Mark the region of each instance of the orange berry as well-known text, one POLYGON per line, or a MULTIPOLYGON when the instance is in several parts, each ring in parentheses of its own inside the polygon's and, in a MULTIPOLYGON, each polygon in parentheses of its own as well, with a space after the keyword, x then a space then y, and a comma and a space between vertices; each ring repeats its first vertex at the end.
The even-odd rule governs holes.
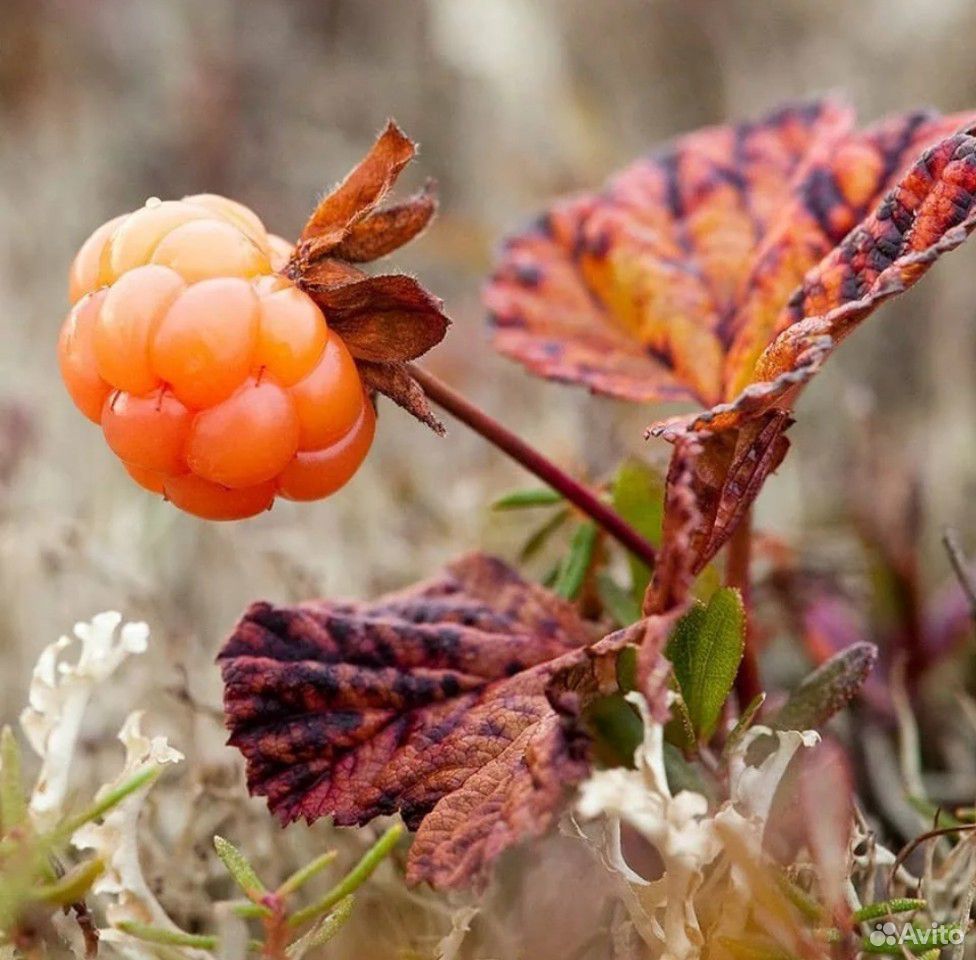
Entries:
POLYGON ((330 495, 343 486, 355 473, 368 452, 375 433, 375 414, 371 403, 367 401, 363 405, 359 420, 346 435, 332 445, 322 450, 297 454, 278 477, 278 493, 288 499, 304 501, 320 499, 330 495))
POLYGON ((109 288, 94 328, 94 348, 99 374, 115 388, 138 394, 148 393, 160 384, 150 362, 150 346, 155 327, 173 302, 186 287, 181 277, 166 267, 148 265, 135 268, 124 275, 109 288))
POLYGON ((321 450, 345 435, 359 418, 364 400, 362 384, 354 362, 341 338, 330 330, 327 343, 321 358, 310 374, 292 387, 290 391, 301 426, 298 450, 305 451, 321 450))
POLYGON ((231 520, 242 519, 256 515, 270 508, 275 495, 274 482, 269 482, 239 489, 229 489, 191 474, 166 478, 163 485, 165 497, 182 510, 207 520, 231 520))
POLYGON ((106 222, 91 234, 79 250, 69 270, 69 299, 72 304, 76 303, 81 297, 108 282, 108 278, 103 280, 101 274, 102 257, 108 243, 118 226, 126 219, 128 215, 122 215, 106 222))
POLYGON ((270 272, 270 263, 266 254, 250 239, 236 227, 224 221, 208 219, 188 222, 172 230, 159 243, 152 255, 152 262, 171 267, 189 283, 217 277, 251 277, 270 272))
POLYGON ((289 396, 280 386, 266 378, 261 381, 250 380, 229 399, 198 414, 191 429, 187 450, 187 461, 194 474, 226 487, 243 488, 271 480, 282 470, 297 450, 299 434, 298 418, 289 396))
POLYGON ((127 463, 123 462, 122 465, 131 478, 140 486, 152 493, 163 495, 164 491, 164 483, 167 477, 163 474, 127 463))
POLYGON ((215 278, 192 285, 175 301, 157 326, 150 352, 152 368, 159 377, 171 385, 178 398, 191 408, 198 409, 210 406, 229 397, 245 379, 251 367, 258 335, 258 299, 251 285, 239 278, 215 278))
POLYGON ((342 486, 355 471, 371 445, 376 420, 353 359, 312 298, 279 272, 294 251, 290 243, 269 233, 254 212, 237 202, 212 194, 199 194, 176 201, 149 200, 143 208, 103 224, 82 245, 69 271, 70 294, 74 305, 60 332, 58 351, 62 376, 75 405, 102 428, 106 441, 136 483, 190 513, 210 519, 235 519, 253 515, 271 506, 276 492, 298 500, 322 498, 342 486))
POLYGON ((328 336, 326 321, 320 310, 311 298, 296 286, 288 284, 261 297, 258 339, 254 362, 255 368, 265 368, 280 385, 291 386, 307 375, 318 361, 324 351, 328 336))
POLYGON ((98 375, 93 339, 94 327, 107 292, 100 290, 86 296, 76 304, 61 328, 58 345, 58 354, 60 371, 68 392, 78 409, 93 422, 99 423, 102 409, 105 401, 113 388, 98 375))
POLYGON ((187 471, 185 451, 193 417, 189 410, 169 391, 160 391, 153 395, 135 396, 119 391, 110 396, 105 404, 102 416, 103 433, 110 448, 120 459, 129 464, 164 474, 179 474, 187 471))
POLYGON ((203 207, 234 226, 244 234, 265 253, 269 253, 269 237, 262 221, 250 208, 234 200, 215 194, 205 193, 184 197, 183 202, 196 206, 203 207))
POLYGON ((106 248, 107 262, 103 259, 102 272, 108 279, 102 282, 112 282, 127 271, 150 262, 155 251, 163 239, 176 228, 192 220, 212 219, 212 214, 205 208, 178 201, 161 201, 153 197, 143 207, 129 215, 118 227, 106 248))

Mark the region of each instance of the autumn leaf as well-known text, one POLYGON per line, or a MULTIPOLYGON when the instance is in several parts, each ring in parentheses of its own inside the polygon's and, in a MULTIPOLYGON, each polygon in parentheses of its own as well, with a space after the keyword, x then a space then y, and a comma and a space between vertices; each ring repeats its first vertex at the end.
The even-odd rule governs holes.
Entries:
POLYGON ((576 719, 589 697, 615 688, 615 654, 628 641, 624 633, 599 641, 571 606, 491 557, 474 553, 455 562, 430 581, 370 603, 311 602, 293 608, 254 603, 235 628, 220 654, 230 741, 245 754, 250 792, 264 796, 282 822, 330 815, 340 825, 363 824, 377 816, 399 812, 416 835, 407 866, 408 880, 450 888, 480 875, 488 863, 517 841, 548 829, 568 787, 588 774, 588 745, 576 719), (555 675, 562 677, 558 689, 548 690, 555 675))
POLYGON ((509 239, 485 293, 496 347, 537 374, 633 401, 692 401, 710 407, 706 413, 656 423, 648 431, 684 448, 681 459, 694 462, 694 490, 701 503, 701 527, 691 539, 695 565, 703 565, 725 543, 788 448, 785 433, 796 396, 841 341, 880 304, 914 284, 940 255, 960 245, 976 225, 976 138, 965 127, 974 115, 942 117, 926 110, 894 116, 860 132, 847 106, 829 100, 786 106, 757 121, 693 132, 615 175, 601 192, 557 201, 529 229, 509 239))
POLYGON ((404 168, 416 154, 416 146, 391 120, 364 159, 320 202, 306 224, 283 273, 305 291, 321 309, 329 325, 345 341, 369 390, 382 393, 441 435, 444 431, 405 363, 426 353, 443 339, 450 324, 441 302, 412 277, 400 274, 371 276, 355 265, 383 257, 416 237, 429 223, 437 209, 433 180, 428 182, 421 192, 396 205, 381 206, 404 168))

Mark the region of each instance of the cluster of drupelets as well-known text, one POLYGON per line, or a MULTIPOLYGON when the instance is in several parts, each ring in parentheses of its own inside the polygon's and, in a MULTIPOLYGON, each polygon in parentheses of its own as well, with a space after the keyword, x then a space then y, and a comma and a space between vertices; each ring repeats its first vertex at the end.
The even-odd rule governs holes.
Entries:
POLYGON ((58 348, 62 375, 75 405, 102 429, 109 446, 136 482, 186 511, 208 519, 239 519, 268 509, 277 495, 296 500, 315 500, 332 494, 354 474, 371 446, 376 418, 352 357, 313 299, 278 272, 291 254, 291 244, 269 233, 250 208, 217 195, 197 195, 178 201, 149 200, 144 208, 104 223, 82 246, 70 270, 71 311, 62 329, 58 348))

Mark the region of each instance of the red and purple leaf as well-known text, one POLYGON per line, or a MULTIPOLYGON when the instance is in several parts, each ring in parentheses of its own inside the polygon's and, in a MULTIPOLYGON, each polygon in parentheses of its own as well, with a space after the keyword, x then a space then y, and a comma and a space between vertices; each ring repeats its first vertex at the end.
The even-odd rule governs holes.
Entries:
POLYGON ((220 654, 231 743, 245 754, 250 792, 267 797, 269 806, 283 822, 329 815, 340 825, 363 824, 374 817, 399 812, 417 835, 408 866, 408 879, 452 887, 480 873, 489 861, 518 840, 547 830, 568 786, 583 778, 589 770, 585 738, 578 732, 573 711, 580 705, 580 670, 596 690, 609 674, 601 662, 620 648, 611 637, 590 648, 595 637, 573 607, 491 557, 475 553, 457 561, 432 581, 370 603, 313 602, 290 608, 254 603, 236 627, 220 654), (577 667, 576 699, 547 693, 551 680, 571 667, 577 667))

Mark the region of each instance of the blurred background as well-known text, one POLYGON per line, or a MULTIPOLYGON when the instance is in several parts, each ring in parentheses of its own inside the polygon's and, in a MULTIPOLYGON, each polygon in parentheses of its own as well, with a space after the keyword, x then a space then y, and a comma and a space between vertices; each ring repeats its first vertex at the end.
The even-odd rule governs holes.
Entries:
MULTIPOLYGON (((485 505, 526 477, 454 423, 443 441, 384 402, 374 451, 349 487, 326 503, 298 506, 279 501, 272 513, 242 524, 214 525, 195 520, 144 494, 125 477, 94 428, 74 410, 59 381, 54 345, 66 308, 66 270, 75 250, 96 225, 155 196, 171 198, 205 190, 226 194, 253 206, 273 231, 294 237, 317 197, 359 158, 389 115, 422 145, 421 157, 400 181, 405 192, 432 175, 439 181, 443 213, 428 234, 393 260, 443 297, 456 326, 428 364, 573 471, 599 482, 627 452, 664 463, 667 446, 642 443, 642 427, 656 415, 532 379, 488 350, 478 289, 499 239, 562 191, 593 186, 644 149, 696 125, 759 114, 782 99, 836 90, 848 94, 864 120, 923 104, 951 112, 976 107, 976 4, 961 0, 919 5, 915 0, 778 0, 397 0, 2 0, 0 29, 0 597, 3 715, 14 717, 39 648, 77 620, 107 607, 150 622, 157 642, 114 701, 99 704, 90 733, 93 757, 133 703, 148 707, 200 770, 211 764, 234 782, 237 758, 221 744, 218 674, 211 664, 220 641, 249 600, 371 594, 423 577, 452 556, 479 545, 513 557, 523 521, 492 516, 485 505)), ((936 539, 944 523, 974 533, 976 481, 976 249, 964 248, 859 332, 802 400, 792 454, 762 496, 758 525, 795 541, 816 544, 860 495, 883 503, 887 493, 868 461, 889 477, 919 477, 932 581, 949 575, 936 539), (866 430, 882 440, 868 451, 866 430)))

